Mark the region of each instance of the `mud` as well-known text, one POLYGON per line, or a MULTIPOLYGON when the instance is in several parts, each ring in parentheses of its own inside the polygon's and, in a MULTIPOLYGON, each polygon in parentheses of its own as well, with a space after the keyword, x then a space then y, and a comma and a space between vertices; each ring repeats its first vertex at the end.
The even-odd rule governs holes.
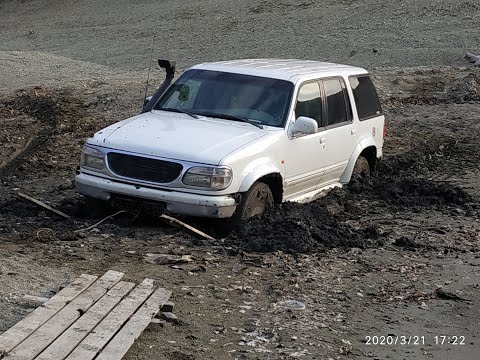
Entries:
POLYGON ((417 213, 435 210, 454 215, 461 212, 470 216, 475 216, 479 207, 478 201, 462 189, 451 184, 437 183, 429 180, 410 177, 387 177, 381 172, 375 177, 356 179, 348 187, 331 191, 324 197, 307 204, 286 203, 276 207, 263 216, 253 219, 225 239, 225 244, 243 251, 262 252, 270 252, 281 251, 294 254, 324 251, 329 248, 362 248, 383 246, 386 241, 385 234, 375 226, 360 228, 349 225, 348 220, 361 218, 370 213, 380 213, 384 211, 406 211, 417 213))
POLYGON ((0 124, 7 123, 13 123, 18 125, 9 131, 9 136, 3 140, 11 147, 16 148, 16 151, 12 153, 3 153, 0 149, 0 159, 7 159, 0 167, 0 180, 4 177, 18 170, 23 170, 28 157, 34 153, 46 143, 51 137, 55 131, 59 132, 60 120, 69 117, 80 117, 82 114, 77 111, 78 105, 72 97, 65 91, 58 92, 39 87, 19 91, 11 97, 0 100, 0 124), (24 122, 25 118, 31 121, 24 122), (17 140, 21 140, 19 144, 17 140))
POLYGON ((461 213, 474 217, 480 208, 479 200, 460 187, 446 182, 440 182, 427 179, 432 172, 447 168, 451 171, 461 166, 461 159, 468 159, 469 163, 479 157, 477 152, 473 158, 469 152, 464 152, 458 144, 463 139, 458 139, 453 142, 448 139, 441 140, 437 139, 431 142, 423 143, 409 151, 400 155, 388 157, 378 164, 375 172, 372 176, 354 179, 347 187, 330 191, 326 196, 306 204, 287 203, 276 207, 266 214, 250 221, 225 239, 227 245, 243 251, 264 252, 283 251, 289 253, 309 253, 321 251, 332 247, 347 248, 357 247, 362 248, 383 246, 386 240, 383 232, 374 226, 360 228, 349 225, 349 220, 365 217, 368 213, 399 212, 424 213, 433 210, 454 215, 461 213))
POLYGON ((400 93, 393 96, 385 94, 382 100, 384 106, 394 106, 396 107, 408 105, 429 105, 450 104, 454 103, 459 104, 480 101, 480 74, 473 72, 467 74, 446 76, 442 73, 434 70, 416 70, 412 76, 394 78, 391 84, 399 88, 400 93))
POLYGON ((229 246, 234 246, 243 251, 258 252, 270 252, 281 251, 289 253, 305 253, 320 252, 333 247, 353 247, 364 248, 370 246, 377 246, 382 243, 370 237, 370 231, 354 229, 342 223, 340 215, 332 215, 319 200, 306 206, 294 204, 284 204, 277 207, 265 215, 250 221, 239 230, 226 238, 225 243, 229 246))

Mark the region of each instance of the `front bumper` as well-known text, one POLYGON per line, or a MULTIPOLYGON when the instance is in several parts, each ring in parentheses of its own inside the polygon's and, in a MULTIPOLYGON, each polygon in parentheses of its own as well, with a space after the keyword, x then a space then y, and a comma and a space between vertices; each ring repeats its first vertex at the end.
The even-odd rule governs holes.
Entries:
POLYGON ((227 218, 232 216, 237 206, 237 202, 233 196, 215 196, 203 195, 174 191, 167 191, 144 186, 139 184, 134 185, 95 176, 80 172, 75 178, 77 191, 84 195, 103 200, 108 201, 116 194, 161 202, 165 205, 166 212, 173 214, 215 218, 227 218))

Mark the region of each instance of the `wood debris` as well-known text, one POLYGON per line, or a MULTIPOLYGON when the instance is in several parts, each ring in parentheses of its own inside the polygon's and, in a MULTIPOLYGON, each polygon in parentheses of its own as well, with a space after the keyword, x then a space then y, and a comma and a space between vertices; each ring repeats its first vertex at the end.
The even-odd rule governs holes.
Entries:
POLYGON ((19 192, 16 194, 21 198, 25 200, 29 201, 39 206, 56 214, 66 219, 72 218, 68 215, 58 210, 51 207, 43 202, 39 200, 19 192))
POLYGON ((216 240, 213 237, 200 230, 197 229, 192 226, 185 223, 179 220, 168 215, 162 214, 160 218, 166 221, 170 224, 179 226, 185 229, 187 232, 192 233, 208 240, 216 240))
POLYGON ((192 255, 181 255, 163 254, 147 253, 145 256, 146 261, 157 265, 178 264, 190 263, 194 261, 192 255))
POLYGON ((94 224, 88 227, 83 229, 79 229, 74 231, 75 233, 79 232, 83 232, 88 231, 92 229, 101 224, 107 220, 116 216, 123 213, 125 213, 128 211, 122 210, 119 211, 106 217, 94 224))

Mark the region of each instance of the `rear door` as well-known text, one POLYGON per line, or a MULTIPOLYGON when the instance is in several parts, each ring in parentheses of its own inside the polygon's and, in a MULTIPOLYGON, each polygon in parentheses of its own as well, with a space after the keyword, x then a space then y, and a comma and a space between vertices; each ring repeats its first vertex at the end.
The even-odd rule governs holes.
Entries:
POLYGON ((354 100, 357 116, 358 114, 358 127, 359 141, 365 138, 373 138, 376 144, 377 150, 377 156, 381 155, 382 147, 383 149, 384 134, 386 130, 385 125, 385 118, 375 87, 368 74, 364 74, 362 75, 350 76, 349 80, 354 100))
POLYGON ((324 134, 325 141, 324 156, 326 160, 325 173, 322 180, 322 185, 324 186, 338 182, 357 144, 358 135, 355 124, 353 120, 352 110, 346 86, 345 80, 341 77, 322 79, 319 83, 323 93, 324 109, 324 134))

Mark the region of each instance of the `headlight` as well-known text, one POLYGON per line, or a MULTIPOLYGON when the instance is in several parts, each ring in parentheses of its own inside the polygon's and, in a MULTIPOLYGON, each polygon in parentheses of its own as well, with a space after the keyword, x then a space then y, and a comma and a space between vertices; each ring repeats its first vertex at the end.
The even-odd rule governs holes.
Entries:
POLYGON ((203 187, 212 189, 217 190, 221 190, 227 188, 231 184, 233 175, 231 169, 222 167, 223 168, 199 167, 191 167, 185 174, 182 181, 186 185, 198 187, 203 187))
POLYGON ((84 146, 82 150, 81 162, 81 166, 84 167, 100 170, 103 170, 105 167, 104 158, 103 160, 103 155, 99 150, 86 146, 84 146))

